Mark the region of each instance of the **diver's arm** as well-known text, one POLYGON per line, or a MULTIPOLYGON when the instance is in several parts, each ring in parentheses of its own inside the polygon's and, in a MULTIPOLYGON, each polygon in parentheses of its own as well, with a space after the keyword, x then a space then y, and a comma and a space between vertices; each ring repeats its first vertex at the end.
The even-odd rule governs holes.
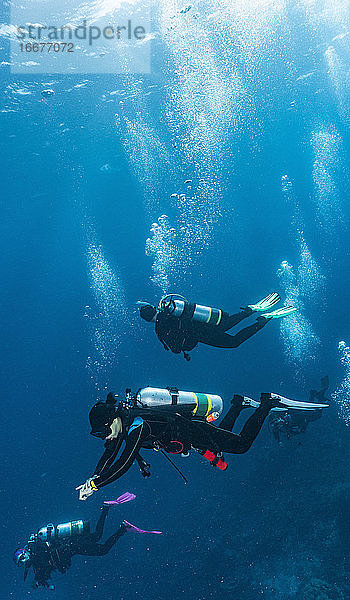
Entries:
POLYGON ((165 350, 168 351, 170 350, 169 346, 165 343, 163 339, 158 335, 158 338, 162 344, 165 350))
POLYGON ((97 464, 94 472, 94 476, 99 476, 108 471, 111 466, 115 460, 121 446, 123 440, 121 436, 117 439, 109 440, 105 443, 105 451, 100 459, 97 464))
POLYGON ((173 353, 178 354, 182 351, 182 347, 186 336, 183 330, 182 323, 179 319, 171 316, 162 316, 162 318, 156 321, 155 332, 158 338, 162 344, 165 350, 171 350, 173 353))
POLYGON ((148 427, 141 418, 137 417, 131 426, 127 438, 125 447, 120 457, 107 471, 103 471, 99 477, 94 480, 97 490, 111 483, 126 473, 133 463, 147 435, 147 431, 148 427))
POLYGON ((162 344, 165 350, 168 351, 170 350, 169 346, 167 345, 162 336, 165 334, 166 330, 164 326, 166 322, 166 318, 160 313, 159 313, 156 320, 155 327, 155 332, 158 338, 162 344))

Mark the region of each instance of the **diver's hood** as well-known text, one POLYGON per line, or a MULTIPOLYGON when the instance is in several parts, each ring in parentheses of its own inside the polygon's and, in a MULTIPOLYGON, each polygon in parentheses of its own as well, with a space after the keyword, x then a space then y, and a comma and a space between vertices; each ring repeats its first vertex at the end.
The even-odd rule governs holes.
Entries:
POLYGON ((104 439, 111 433, 110 426, 117 415, 121 402, 117 395, 112 392, 109 392, 105 402, 100 401, 95 404, 90 411, 89 416, 91 427, 91 435, 104 439))
POLYGON ((145 304, 140 307, 140 315, 145 321, 150 322, 154 321, 156 317, 157 313, 157 311, 156 307, 155 307, 150 304, 145 304))
POLYGON ((23 566, 30 563, 30 555, 27 548, 19 548, 14 552, 13 556, 13 560, 17 566, 23 565, 21 566, 23 566))
POLYGON ((91 435, 105 439, 110 433, 110 426, 114 419, 116 415, 116 410, 114 404, 108 404, 104 402, 97 402, 92 408, 89 414, 89 418, 91 426, 91 435))

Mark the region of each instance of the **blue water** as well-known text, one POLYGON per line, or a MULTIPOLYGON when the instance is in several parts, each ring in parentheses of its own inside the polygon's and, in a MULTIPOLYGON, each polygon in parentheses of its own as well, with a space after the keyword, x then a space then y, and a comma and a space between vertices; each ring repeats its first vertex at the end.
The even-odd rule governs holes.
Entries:
MULTIPOLYGON (((350 597, 349 522, 350 321, 349 248, 349 13, 347 0, 204 1, 182 14, 183 3, 161 1, 153 9, 152 71, 147 75, 65 75, 17 76, 1 65, 1 117, 2 217, 1 222, 2 436, 3 467, 0 482, 2 524, 1 599, 53 594, 59 600, 121 599, 248 600, 340 600, 350 597), (153 478, 144 481, 135 466, 121 480, 81 503, 74 489, 90 475, 103 449, 100 441, 89 437, 88 408, 109 389, 121 394, 126 387, 159 386, 221 394, 227 407, 233 392, 257 397, 263 390, 305 400, 324 374, 330 375, 331 408, 305 435, 279 446, 274 443, 266 425, 247 455, 229 457, 229 470, 222 474, 197 456, 177 461, 190 481, 187 487, 159 454, 147 452, 153 478), (218 350, 202 346, 193 351, 191 363, 165 352, 146 323, 139 321, 135 305, 138 299, 156 302, 164 291, 178 291, 193 301, 233 312, 275 290, 299 308, 298 313, 281 323, 275 321, 237 350, 218 350), (146 528, 163 530, 163 537, 125 536, 106 558, 76 558, 67 576, 53 575, 56 592, 32 591, 11 561, 12 552, 42 525, 79 518, 95 520, 101 502, 125 491, 135 492, 138 500, 110 512, 105 533, 114 531, 123 518, 146 528), (55 91, 49 98, 40 93, 47 87, 55 91)), ((8 38, 1 28, 2 61, 8 61, 8 38)), ((8 6, 4 7, 1 21, 8 24, 8 6)))

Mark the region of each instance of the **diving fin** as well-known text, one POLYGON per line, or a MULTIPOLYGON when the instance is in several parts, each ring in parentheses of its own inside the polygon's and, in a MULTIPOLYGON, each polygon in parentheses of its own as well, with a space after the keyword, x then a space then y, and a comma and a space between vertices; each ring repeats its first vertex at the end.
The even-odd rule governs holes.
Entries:
POLYGON ((260 404, 259 402, 248 397, 244 396, 242 402, 242 408, 257 408, 261 405, 260 404))
POLYGON ((239 394, 235 394, 232 399, 231 402, 232 405, 235 406, 239 405, 241 409, 250 408, 258 408, 260 404, 259 402, 252 399, 246 396, 243 396, 239 394))
POLYGON ((297 308, 292 306, 285 306, 271 312, 261 315, 261 317, 265 317, 267 319, 271 319, 282 318, 291 314, 297 311, 297 308))
MULTIPOLYGON (((282 397, 275 394, 268 394, 269 397, 277 400, 281 399, 281 403, 284 406, 277 406, 271 409, 272 411, 277 412, 285 412, 289 409, 293 408, 300 409, 307 411, 313 411, 322 408, 328 407, 328 405, 323 404, 319 404, 293 401, 282 397), (301 408, 301 404, 306 405, 301 408)), ((246 408, 252 408, 256 409, 260 406, 260 402, 257 401, 246 396, 244 396, 241 403, 243 409, 246 408)))
POLYGON ((261 401, 265 400, 269 398, 276 401, 276 408, 283 408, 299 410, 311 410, 322 409, 330 406, 327 404, 319 404, 307 402, 295 401, 273 393, 269 394, 262 393, 261 396, 261 401))
POLYGON ((135 499, 136 498, 135 494, 126 492, 120 496, 115 500, 104 501, 104 506, 110 507, 113 506, 120 505, 120 504, 128 502, 135 499))
POLYGON ((162 533, 161 531, 153 530, 143 530, 125 520, 123 520, 123 524, 127 531, 132 531, 136 533, 143 534, 152 534, 161 535, 162 533))
POLYGON ((248 306, 251 310, 256 311, 264 311, 269 309, 273 306, 280 301, 280 297, 278 293, 271 293, 263 299, 256 303, 248 306))
MULTIPOLYGON (((292 410, 292 407, 288 407, 287 406, 283 407, 276 407, 272 408, 270 412, 284 412, 284 413, 288 411, 289 410, 287 409, 292 410)), ((317 410, 318 409, 312 408, 303 408, 302 411, 313 412, 317 410)), ((320 410, 319 408, 318 410, 320 410)))

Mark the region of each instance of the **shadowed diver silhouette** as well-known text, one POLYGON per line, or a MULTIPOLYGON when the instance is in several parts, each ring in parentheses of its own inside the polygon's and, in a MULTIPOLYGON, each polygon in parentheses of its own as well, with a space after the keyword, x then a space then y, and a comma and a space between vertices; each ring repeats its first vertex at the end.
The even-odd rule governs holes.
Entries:
POLYGON ((24 568, 24 580, 26 580, 29 571, 32 567, 34 574, 33 588, 43 587, 53 590, 55 586, 49 582, 52 572, 57 571, 63 574, 70 568, 72 557, 77 555, 88 556, 104 556, 109 552, 120 538, 128 531, 139 533, 147 533, 160 534, 160 531, 145 531, 126 521, 122 522, 116 532, 109 537, 104 543, 99 543, 102 537, 106 519, 110 507, 119 505, 132 500, 137 496, 133 494, 125 493, 115 500, 105 502, 101 509, 101 513, 98 519, 95 531, 91 532, 89 521, 74 521, 57 525, 50 524, 38 530, 37 534, 32 534, 24 547, 18 549, 14 552, 13 559, 16 565, 24 568))

